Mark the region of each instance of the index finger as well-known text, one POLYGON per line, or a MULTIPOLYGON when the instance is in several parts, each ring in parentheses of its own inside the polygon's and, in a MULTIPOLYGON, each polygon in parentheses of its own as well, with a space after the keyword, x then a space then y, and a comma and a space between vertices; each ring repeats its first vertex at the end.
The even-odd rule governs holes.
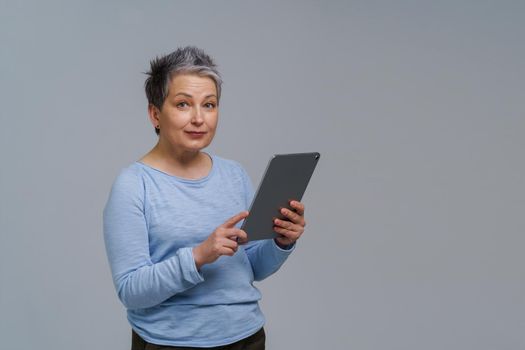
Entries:
POLYGON ((231 228, 237 224, 240 221, 248 216, 249 212, 247 211, 242 211, 229 219, 220 226, 227 228, 231 228))

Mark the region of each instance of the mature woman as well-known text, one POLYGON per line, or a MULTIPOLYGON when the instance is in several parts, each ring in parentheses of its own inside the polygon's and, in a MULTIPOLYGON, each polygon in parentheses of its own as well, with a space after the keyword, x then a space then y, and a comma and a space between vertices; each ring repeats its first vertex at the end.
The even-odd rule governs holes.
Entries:
POLYGON ((185 47, 152 61, 145 85, 149 117, 159 138, 157 144, 143 157, 122 170, 114 182, 104 210, 104 235, 108 257, 117 294, 127 310, 127 316, 132 328, 132 349, 165 349, 208 348, 233 349, 264 349, 265 335, 263 327, 265 319, 258 305, 262 295, 252 282, 263 280, 278 270, 295 247, 295 242, 304 231, 304 206, 299 202, 291 201, 292 211, 286 209, 282 211, 288 220, 275 220, 274 230, 281 235, 274 240, 248 241, 246 233, 238 228, 245 217, 254 192, 249 176, 239 163, 202 151, 213 139, 218 121, 218 109, 221 91, 221 79, 211 58, 201 50, 194 47, 185 47))

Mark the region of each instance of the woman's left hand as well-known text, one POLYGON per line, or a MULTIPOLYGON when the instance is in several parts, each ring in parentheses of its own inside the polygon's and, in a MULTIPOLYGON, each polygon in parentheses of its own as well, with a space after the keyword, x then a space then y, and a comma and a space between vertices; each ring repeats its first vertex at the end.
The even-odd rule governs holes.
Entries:
POLYGON ((303 234, 306 223, 304 217, 305 206, 301 203, 297 201, 291 201, 290 205, 295 211, 290 210, 282 207, 281 212, 288 220, 274 219, 274 226, 273 228, 275 232, 282 235, 274 239, 281 246, 287 246, 294 243, 303 234))

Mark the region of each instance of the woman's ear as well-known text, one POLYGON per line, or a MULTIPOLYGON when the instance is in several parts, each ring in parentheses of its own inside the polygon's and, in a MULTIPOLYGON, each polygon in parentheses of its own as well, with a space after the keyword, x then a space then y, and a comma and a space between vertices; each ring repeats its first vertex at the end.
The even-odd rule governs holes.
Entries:
POLYGON ((149 118, 154 128, 158 128, 160 125, 160 112, 158 108, 154 105, 153 104, 149 104, 148 107, 148 112, 149 118))

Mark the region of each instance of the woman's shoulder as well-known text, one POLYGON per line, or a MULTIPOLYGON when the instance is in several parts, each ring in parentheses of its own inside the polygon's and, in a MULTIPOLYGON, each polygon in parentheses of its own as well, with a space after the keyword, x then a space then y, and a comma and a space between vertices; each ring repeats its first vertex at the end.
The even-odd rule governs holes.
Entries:
POLYGON ((217 167, 223 170, 224 171, 233 173, 238 175, 242 175, 246 174, 246 171, 243 166, 239 161, 212 154, 213 161, 217 163, 217 167))
POLYGON ((111 186, 110 193, 107 202, 106 207, 126 205, 126 203, 132 203, 135 205, 142 206, 144 201, 144 183, 140 168, 137 164, 133 163, 120 169, 111 186))
POLYGON ((138 162, 134 162, 120 169, 113 183, 113 187, 131 187, 136 188, 136 185, 143 181, 143 170, 138 162))

